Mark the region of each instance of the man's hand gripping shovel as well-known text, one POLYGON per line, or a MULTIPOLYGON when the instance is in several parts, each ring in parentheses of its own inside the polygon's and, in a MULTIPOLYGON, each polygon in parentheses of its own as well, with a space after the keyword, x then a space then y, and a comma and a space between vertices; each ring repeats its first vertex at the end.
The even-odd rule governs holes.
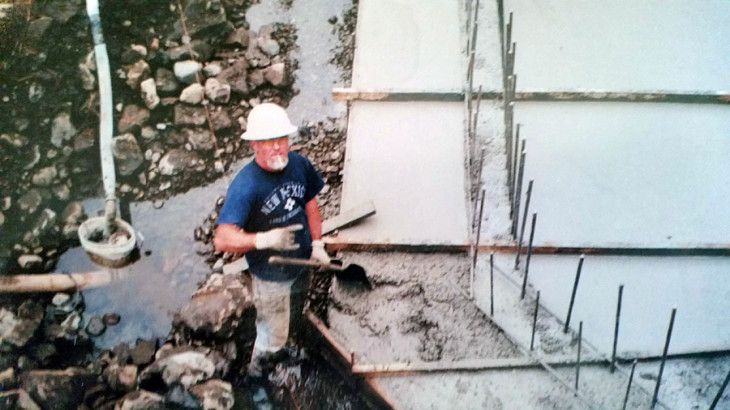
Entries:
POLYGON ((314 260, 294 258, 288 258, 277 256, 272 256, 268 259, 270 264, 279 265, 305 266, 318 268, 325 271, 333 271, 338 280, 344 283, 361 285, 372 291, 372 286, 366 275, 366 271, 362 266, 354 264, 343 266, 342 261, 335 259, 330 260, 330 264, 324 264, 314 260))

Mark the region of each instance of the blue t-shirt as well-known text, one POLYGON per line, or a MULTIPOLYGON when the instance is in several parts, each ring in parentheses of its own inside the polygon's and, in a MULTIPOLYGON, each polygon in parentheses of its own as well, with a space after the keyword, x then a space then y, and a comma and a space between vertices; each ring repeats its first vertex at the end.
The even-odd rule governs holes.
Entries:
POLYGON ((268 264, 268 258, 273 255, 297 258, 309 258, 311 253, 311 238, 305 206, 325 186, 321 176, 308 159, 295 152, 288 152, 288 165, 281 172, 270 172, 261 168, 254 160, 245 166, 232 181, 218 219, 218 224, 235 224, 247 232, 261 232, 276 228, 300 223, 304 229, 295 232, 295 240, 301 247, 295 251, 251 250, 245 254, 251 272, 263 280, 284 281, 296 278, 304 269, 300 267, 268 264))

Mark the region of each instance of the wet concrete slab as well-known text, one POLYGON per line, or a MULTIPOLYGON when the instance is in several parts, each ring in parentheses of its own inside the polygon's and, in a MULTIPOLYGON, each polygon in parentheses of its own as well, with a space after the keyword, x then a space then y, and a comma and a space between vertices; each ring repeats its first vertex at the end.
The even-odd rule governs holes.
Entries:
POLYGON ((606 2, 598 0, 564 0, 549 2, 534 0, 505 0, 504 5, 505 15, 514 11, 513 41, 518 44, 515 71, 518 75, 517 90, 570 90, 593 89, 620 91, 639 90, 717 91, 730 89, 730 78, 727 74, 730 58, 730 3, 723 0, 714 0, 699 2, 651 0, 638 2, 630 0, 606 2))
POLYGON ((344 183, 341 208, 347 209, 367 200, 374 202, 377 213, 356 226, 340 231, 339 238, 346 241, 370 243, 421 244, 464 244, 468 238, 466 209, 463 134, 463 104, 443 102, 371 102, 355 101, 350 108, 344 183))
POLYGON ((596 103, 523 103, 516 104, 515 121, 522 124, 521 137, 526 139, 527 153, 523 196, 529 179, 536 180, 529 211, 538 213, 534 244, 568 246, 697 247, 726 244, 730 227, 730 213, 725 212, 730 194, 730 175, 726 170, 726 162, 730 155, 730 142, 727 131, 730 127, 730 107, 721 105, 596 103))
POLYGON ((354 57, 352 87, 376 89, 380 91, 458 91, 462 88, 465 70, 462 66, 463 61, 460 27, 460 2, 448 0, 431 0, 426 2, 417 0, 360 0, 356 38, 357 45, 354 57))

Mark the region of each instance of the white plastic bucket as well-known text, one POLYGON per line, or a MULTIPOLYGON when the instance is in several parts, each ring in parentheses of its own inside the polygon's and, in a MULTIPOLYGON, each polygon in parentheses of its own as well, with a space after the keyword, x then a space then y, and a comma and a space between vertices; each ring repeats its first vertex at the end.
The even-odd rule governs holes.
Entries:
POLYGON ((128 263, 130 254, 134 249, 136 245, 136 234, 130 224, 118 218, 116 220, 117 231, 111 236, 114 238, 110 241, 105 238, 103 242, 98 242, 92 239, 102 237, 107 222, 106 218, 102 216, 88 219, 79 226, 78 235, 82 246, 93 261, 98 264, 110 267, 121 267, 128 263))

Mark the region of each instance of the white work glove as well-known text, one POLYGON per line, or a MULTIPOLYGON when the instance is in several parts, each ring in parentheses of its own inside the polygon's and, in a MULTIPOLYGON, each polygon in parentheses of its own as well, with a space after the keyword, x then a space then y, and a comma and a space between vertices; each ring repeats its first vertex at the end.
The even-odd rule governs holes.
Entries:
POLYGON ((300 245, 295 242, 295 237, 294 232, 304 229, 302 224, 296 224, 279 228, 275 228, 271 230, 257 233, 255 239, 255 243, 256 249, 272 249, 282 251, 287 251, 299 249, 300 245))
POLYGON ((315 261, 323 265, 330 264, 331 260, 329 256, 325 250, 324 244, 322 240, 315 240, 311 242, 312 250, 310 260, 315 261))

